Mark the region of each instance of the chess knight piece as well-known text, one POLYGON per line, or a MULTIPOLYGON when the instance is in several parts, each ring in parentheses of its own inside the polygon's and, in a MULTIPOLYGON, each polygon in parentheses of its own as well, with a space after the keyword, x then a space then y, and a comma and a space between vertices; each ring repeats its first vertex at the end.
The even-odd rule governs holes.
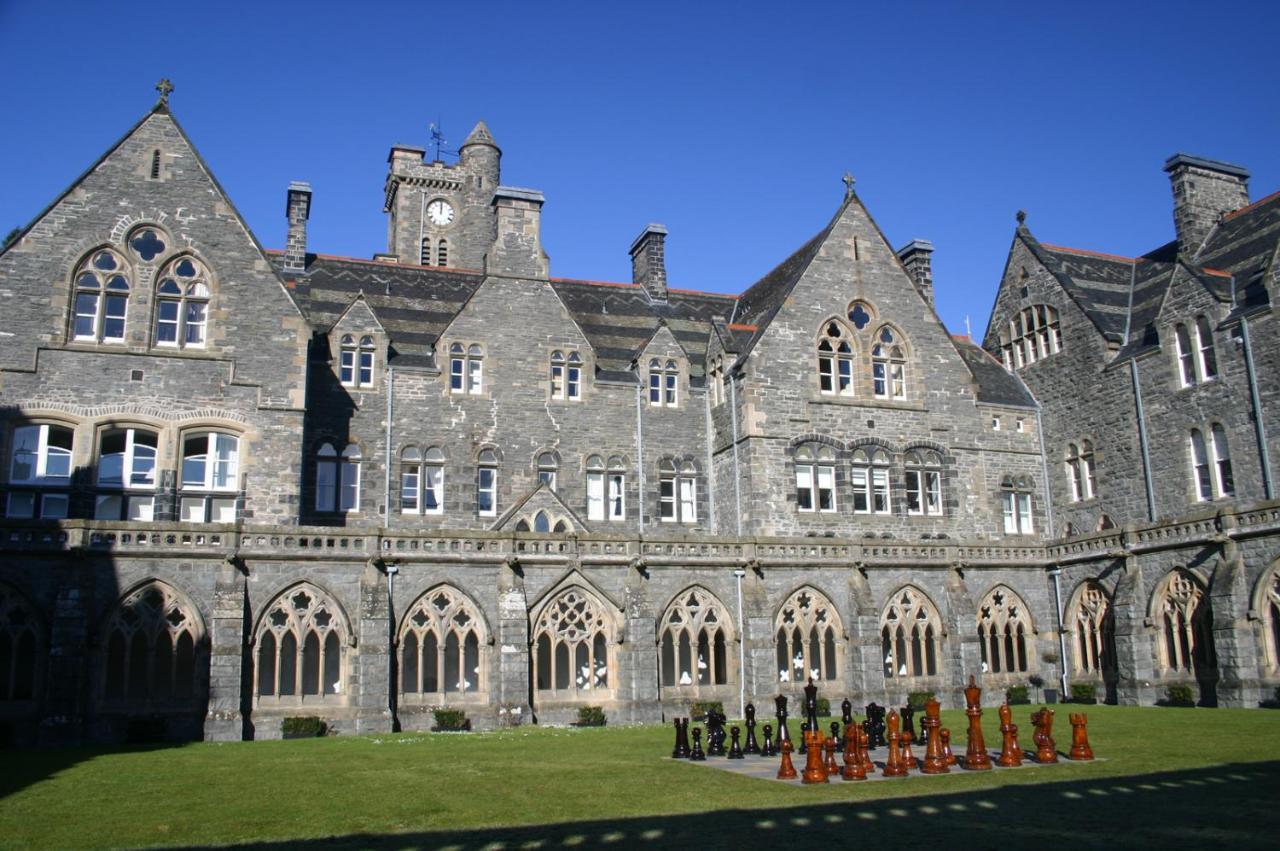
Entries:
POLYGON ((723 713, 713 709, 708 711, 706 716, 707 734, 707 756, 726 756, 724 744, 726 736, 725 725, 727 718, 723 713))
POLYGON ((1087 714, 1081 713, 1079 714, 1069 714, 1069 721, 1072 727, 1072 745, 1069 755, 1072 760, 1091 760, 1095 758, 1087 737, 1087 714))
POLYGON ((692 734, 693 738, 693 746, 689 758, 692 761, 706 761, 706 755, 703 750, 701 742, 702 736, 702 729, 695 727, 692 734))
POLYGON ((690 747, 688 737, 688 718, 675 718, 676 737, 672 755, 673 759, 688 758, 690 755, 690 747))
POLYGON ((925 704, 925 715, 921 723, 926 740, 926 749, 925 758, 921 769, 924 774, 934 774, 949 773, 949 768, 944 754, 940 732, 940 705, 936 699, 932 698, 925 704))
POLYGON ((1018 726, 1012 723, 1012 716, 1010 707, 1007 701, 999 707, 1000 728, 1002 735, 1002 751, 997 760, 997 764, 1003 767, 1017 767, 1022 765, 1023 759, 1023 754, 1017 740, 1018 726))
POLYGON ((748 703, 745 708, 747 738, 743 751, 747 754, 760 754, 761 750, 755 736, 756 718, 755 719, 756 711, 753 704, 748 703))
POLYGON ((838 775, 840 770, 836 760, 835 754, 837 750, 836 741, 835 737, 826 737, 824 744, 824 750, 826 754, 826 762, 824 767, 828 777, 838 775))
POLYGON ((984 739, 980 721, 982 713, 980 704, 981 688, 977 686, 975 678, 972 674, 969 679, 969 686, 964 689, 966 701, 966 714, 969 720, 967 749, 963 767, 968 770, 990 770, 992 766, 990 758, 986 751, 984 739))
POLYGON ((782 739, 780 748, 781 752, 781 761, 779 770, 775 779, 784 780, 791 780, 797 778, 797 773, 791 758, 793 747, 790 739, 782 739))
POLYGON ((859 744, 860 727, 856 726, 851 719, 845 726, 843 761, 845 766, 840 774, 845 781, 866 780, 867 776, 862 760, 859 744))
POLYGON ((896 777, 905 776, 908 772, 900 751, 901 737, 899 730, 900 720, 897 711, 890 711, 887 720, 889 753, 881 774, 886 777, 896 777))
POLYGON ((782 695, 778 695, 775 699, 775 704, 776 712, 775 717, 778 724, 776 745, 780 751, 782 742, 791 740, 786 722, 788 717, 787 708, 787 698, 782 695))
POLYGON ((823 746, 820 733, 813 730, 805 730, 805 736, 807 740, 806 757, 806 765, 801 779, 804 784, 828 783, 828 778, 823 756, 823 746))
POLYGON ((869 735, 870 747, 875 748, 884 747, 886 743, 885 732, 885 709, 873 702, 866 707, 867 720, 863 723, 869 735))
POLYGON ((958 761, 956 756, 952 750, 950 742, 951 736, 949 729, 942 728, 939 733, 942 744, 943 756, 948 766, 956 765, 958 761))
POLYGON ((731 744, 727 756, 728 759, 740 760, 744 758, 743 751, 740 744, 740 728, 734 725, 730 730, 731 744))
POLYGON ((763 727, 764 744, 759 753, 763 757, 771 757, 778 755, 778 748, 774 745, 772 725, 766 724, 763 727))
POLYGON ((1052 727, 1054 712, 1043 707, 1040 711, 1032 715, 1031 719, 1035 729, 1033 740, 1037 748, 1036 761, 1040 763, 1055 763, 1059 762, 1056 750, 1056 744, 1052 736, 1052 727))

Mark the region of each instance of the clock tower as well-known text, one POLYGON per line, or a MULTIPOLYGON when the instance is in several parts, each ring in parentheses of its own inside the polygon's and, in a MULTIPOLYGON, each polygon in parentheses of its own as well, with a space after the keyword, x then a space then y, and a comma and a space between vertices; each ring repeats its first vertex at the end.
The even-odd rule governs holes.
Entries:
POLYGON ((441 160, 427 161, 425 148, 394 144, 388 157, 389 171, 385 185, 384 211, 388 213, 388 253, 395 255, 400 263, 439 267, 478 270, 483 268, 484 256, 496 235, 496 214, 491 202, 500 181, 500 151, 484 122, 480 120, 462 144, 457 163, 447 164, 441 160))

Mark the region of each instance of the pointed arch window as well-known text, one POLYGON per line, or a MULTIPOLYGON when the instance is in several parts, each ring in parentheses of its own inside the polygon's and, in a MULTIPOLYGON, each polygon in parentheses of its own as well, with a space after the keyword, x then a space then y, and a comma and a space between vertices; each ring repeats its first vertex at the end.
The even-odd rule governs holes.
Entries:
POLYGON ((904 457, 904 473, 908 516, 941 516, 943 512, 942 491, 942 458, 937 452, 925 449, 909 450, 904 457))
POLYGON ((259 701, 266 699, 276 703, 321 702, 343 702, 345 693, 344 676, 346 629, 336 604, 311 584, 304 584, 285 592, 272 603, 260 623, 256 639, 256 691, 259 701))
POLYGON ((124 343, 130 287, 128 267, 122 257, 113 251, 104 249, 96 252, 80 266, 75 276, 75 292, 72 337, 77 341, 112 343, 124 343))
POLYGON ((936 676, 940 668, 942 630, 941 620, 935 607, 923 593, 909 585, 895 593, 886 607, 881 618, 882 655, 884 662, 884 677, 889 678, 936 676))
POLYGON ((498 459, 496 453, 490 449, 484 449, 477 455, 477 511, 480 516, 496 516, 498 503, 498 459))
POLYGON ((1215 379, 1218 372, 1212 330, 1208 321, 1205 316, 1197 316, 1196 321, 1196 340, 1198 355, 1198 363, 1201 379, 1207 381, 1215 379))
POLYGON ((1029 637, 1034 631, 1024 602, 1018 595, 1006 586, 996 586, 984 597, 978 608, 977 628, 982 657, 983 672, 1000 673, 1024 673, 1028 671, 1028 651, 1029 637))
POLYGON ((775 648, 779 682, 804 682, 811 677, 816 681, 838 681, 842 679, 840 663, 843 646, 843 632, 835 607, 827 597, 814 589, 806 587, 794 592, 780 609, 776 619, 775 648))
POLYGON ((879 331, 876 342, 872 349, 872 373, 873 395, 877 398, 899 400, 906 400, 906 359, 903 347, 892 329, 885 327, 879 331))
POLYGON ((0 585, 0 703, 34 700, 37 693, 37 675, 39 663, 44 654, 41 629, 34 609, 26 599, 7 586, 0 585))
POLYGON ((206 344, 208 312, 210 295, 209 278, 205 267, 192 257, 181 257, 171 262, 159 276, 156 300, 154 345, 165 347, 188 348, 203 348, 206 344))
POLYGON ((103 695, 105 703, 134 709, 163 708, 191 705, 197 702, 203 690, 203 679, 199 664, 204 635, 198 615, 164 583, 153 582, 127 595, 119 604, 106 625, 103 695))
POLYGON ((1088 580, 1078 590, 1068 611, 1067 623, 1074 628, 1073 655, 1074 669, 1077 674, 1095 675, 1115 670, 1114 619, 1110 598, 1104 588, 1095 580, 1088 580))
POLYGON ((1234 495, 1234 481, 1226 432, 1221 424, 1215 423, 1211 427, 1211 439, 1213 448, 1214 468, 1214 486, 1219 497, 1225 497, 1234 495))
POLYGON ((836 453, 830 446, 819 444, 812 446, 807 445, 797 448, 795 455, 795 467, 797 507, 799 511, 809 513, 813 512, 832 513, 836 512, 836 453))
POLYGON ((480 649, 487 644, 487 636, 482 619, 474 603, 459 590, 450 586, 442 586, 426 593, 412 606, 401 627, 399 639, 401 667, 400 672, 401 693, 415 700, 441 700, 450 695, 472 695, 487 689, 486 655, 480 649))
POLYGON ((414 447, 408 447, 401 454, 401 513, 443 514, 444 510, 444 469, 445 455, 440 447, 432 447, 424 453, 414 447))
POLYGON ((561 592, 542 609, 534 628, 534 680, 536 690, 557 698, 568 699, 595 697, 607 697, 611 679, 610 643, 612 634, 611 625, 600 602, 581 588, 571 587, 561 592))
POLYGON ((1194 363, 1194 356, 1187 327, 1179 322, 1175 327, 1175 347, 1181 387, 1193 386, 1196 382, 1196 377, 1194 363))
POLYGON ((887 452, 877 447, 856 449, 851 458, 850 480, 853 499, 853 511, 859 514, 891 514, 890 471, 891 459, 887 452))
POLYGON ((854 396, 853 370, 854 354, 850 338, 842 326, 837 321, 829 321, 825 326, 818 342, 818 376, 820 392, 824 395, 854 396))
POLYGON ((1003 362, 1008 369, 1018 369, 1062 351, 1062 339, 1058 311, 1052 306, 1040 304, 1027 307, 1017 313, 1000 335, 1000 341, 1003 362))
POLYGON ((1268 666, 1272 672, 1280 671, 1280 567, 1272 567, 1268 575, 1264 576, 1261 581, 1263 594, 1260 606, 1266 628, 1266 640, 1268 666))
POLYGON ((699 588, 694 588, 680 594, 666 610, 659 625, 660 667, 661 683, 664 688, 692 687, 688 690, 696 695, 699 687, 724 685, 729 682, 728 626, 731 622, 725 609, 713 595, 699 588))
POLYGON ((1165 673, 1193 673, 1216 667, 1212 635, 1212 619, 1203 587, 1193 576, 1183 570, 1175 570, 1162 581, 1156 593, 1156 614, 1159 620, 1162 639, 1159 643, 1159 663, 1165 673))

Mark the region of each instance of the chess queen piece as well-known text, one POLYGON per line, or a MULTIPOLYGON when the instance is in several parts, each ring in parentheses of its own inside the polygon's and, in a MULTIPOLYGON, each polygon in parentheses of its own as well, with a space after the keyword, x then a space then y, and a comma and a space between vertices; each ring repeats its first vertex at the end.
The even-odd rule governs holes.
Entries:
POLYGON ((834 776, 838 776, 840 770, 836 758, 837 746, 835 737, 825 737, 824 746, 824 750, 826 754, 826 760, 825 769, 828 777, 834 776))
POLYGON ((977 686, 975 678, 972 674, 969 679, 969 686, 964 689, 966 704, 966 714, 969 718, 966 755, 962 768, 969 770, 990 770, 992 766, 990 758, 986 751, 984 739, 980 721, 982 713, 980 704, 981 688, 977 686))
POLYGON ((942 728, 939 733, 942 744, 943 756, 948 766, 956 765, 958 760, 952 749, 950 744, 951 736, 949 729, 942 728))
POLYGON ((1001 753, 996 762, 1000 767, 1017 767, 1022 765, 1023 755, 1017 740, 1017 725, 1012 723, 1012 715, 1010 706, 1007 701, 1000 706, 998 711, 1002 736, 1002 748, 1001 753))
POLYGON ((1069 721, 1072 727, 1072 745, 1069 755, 1072 760, 1091 760, 1095 758, 1087 738, 1087 715, 1083 713, 1069 715, 1069 721))
POLYGON ((701 728, 695 727, 692 732, 693 740, 693 744, 689 759, 692 761, 706 761, 706 755, 703 750, 701 741, 702 737, 702 732, 701 728))
POLYGON ((677 759, 690 757, 690 748, 688 736, 688 718, 675 718, 676 738, 673 750, 672 757, 677 759))
POLYGON ((773 732, 771 724, 764 724, 763 729, 764 743, 759 752, 760 756, 765 757, 771 757, 778 755, 778 749, 775 745, 773 738, 773 732))
POLYGON ((787 698, 780 694, 775 698, 776 718, 778 724, 777 733, 776 746, 780 751, 782 742, 791 740, 786 722, 788 717, 787 708, 787 698))
POLYGON ((1032 723, 1037 728, 1032 738, 1037 747, 1036 761, 1040 763, 1055 763, 1059 762, 1056 750, 1056 744, 1052 736, 1052 727, 1054 711, 1043 708, 1032 716, 1032 723))
POLYGON ((745 714, 746 718, 745 722, 747 735, 745 744, 743 749, 745 754, 760 754, 761 750, 755 735, 756 720, 755 716, 756 712, 753 704, 748 703, 745 708, 745 714))
POLYGON ((779 770, 775 779, 784 780, 792 780, 797 777, 797 773, 791 758, 793 747, 790 739, 781 739, 780 749, 781 753, 781 761, 779 770))
POLYGON ((921 722, 926 742, 925 756, 921 770, 924 774, 933 774, 950 773, 943 751, 940 730, 940 706, 936 698, 931 698, 925 704, 925 715, 921 722))
POLYGON ((806 738, 806 765, 801 779, 804 784, 815 784, 828 782, 827 774, 824 762, 821 737, 818 732, 811 730, 805 730, 804 734, 806 738))
POLYGON ((851 721, 845 726, 843 759, 844 767, 841 774, 844 781, 867 780, 866 770, 863 766, 859 743, 860 728, 851 721))
POLYGON ((909 772, 903 761, 901 751, 901 735, 899 731, 900 719, 896 710, 890 710, 887 719, 889 753, 881 774, 886 777, 897 777, 904 776, 909 772))

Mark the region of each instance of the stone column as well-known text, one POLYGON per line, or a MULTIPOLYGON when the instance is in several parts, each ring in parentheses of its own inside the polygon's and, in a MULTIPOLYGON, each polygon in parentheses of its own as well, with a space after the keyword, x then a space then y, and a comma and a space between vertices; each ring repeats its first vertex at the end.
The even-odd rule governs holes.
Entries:
MULTIPOLYGON (((750 563, 743 580, 743 610, 745 653, 746 696, 748 702, 754 703, 762 721, 772 717, 773 698, 780 693, 781 687, 777 667, 772 608, 758 563, 750 563)), ((796 709, 792 705, 788 711, 796 709)))
POLYGON ((1155 674, 1155 659, 1152 638, 1152 625, 1147 616, 1147 597, 1140 560, 1130 552, 1124 551, 1111 555, 1121 561, 1121 573, 1114 594, 1115 651, 1118 677, 1117 688, 1117 702, 1121 705, 1152 704, 1159 695, 1153 681, 1155 674))
POLYGON ((517 712, 521 723, 532 722, 530 702, 531 685, 530 676, 532 668, 530 653, 529 614, 523 576, 516 558, 512 556, 499 568, 498 587, 498 619, 496 640, 497 652, 490 657, 493 668, 491 680, 498 711, 517 712))
POLYGON ((964 691, 970 675, 976 676, 982 682, 982 654, 976 630, 976 605, 965 584, 962 564, 955 564, 948 573, 946 584, 948 611, 944 619, 948 636, 945 660, 948 669, 946 675, 948 690, 947 699, 952 706, 963 706, 967 703, 964 691))
POLYGON ((391 732, 392 718, 389 700, 390 678, 390 616, 387 583, 379 562, 373 558, 365 565, 360 582, 360 596, 357 631, 359 642, 356 648, 356 668, 359 678, 354 684, 358 706, 355 725, 357 733, 391 732))
POLYGON ((846 674, 850 692, 848 696, 858 713, 870 702, 886 704, 888 700, 884 675, 879 621, 880 613, 876 611, 869 584, 860 564, 855 564, 849 573, 848 586, 850 608, 845 620, 848 637, 848 656, 850 661, 846 666, 846 674))
POLYGON ((626 701, 626 720, 636 722, 658 721, 662 715, 658 699, 658 664, 656 638, 656 617, 648 591, 648 576, 643 558, 633 560, 627 576, 624 592, 624 641, 618 648, 620 679, 618 693, 620 700, 626 701))
POLYGON ((100 567, 81 549, 73 549, 69 559, 53 569, 59 580, 50 626, 50 636, 44 680, 44 697, 37 740, 41 746, 63 746, 83 744, 87 735, 87 719, 91 711, 94 657, 91 648, 90 624, 97 621, 93 578, 96 568, 113 573, 110 562, 100 567))
POLYGON ((1259 677, 1263 652, 1256 642, 1256 636, 1249 619, 1251 604, 1246 569, 1237 544, 1225 534, 1218 539, 1222 549, 1222 556, 1215 570, 1208 596, 1213 618, 1213 638, 1218 670, 1217 697, 1220 706, 1256 707, 1263 696, 1259 677))
POLYGON ((208 627, 209 658, 208 701, 204 727, 204 738, 209 741, 238 741, 243 739, 245 719, 241 711, 244 686, 245 614, 246 590, 244 576, 237 561, 230 556, 219 567, 213 595, 211 618, 208 627))

